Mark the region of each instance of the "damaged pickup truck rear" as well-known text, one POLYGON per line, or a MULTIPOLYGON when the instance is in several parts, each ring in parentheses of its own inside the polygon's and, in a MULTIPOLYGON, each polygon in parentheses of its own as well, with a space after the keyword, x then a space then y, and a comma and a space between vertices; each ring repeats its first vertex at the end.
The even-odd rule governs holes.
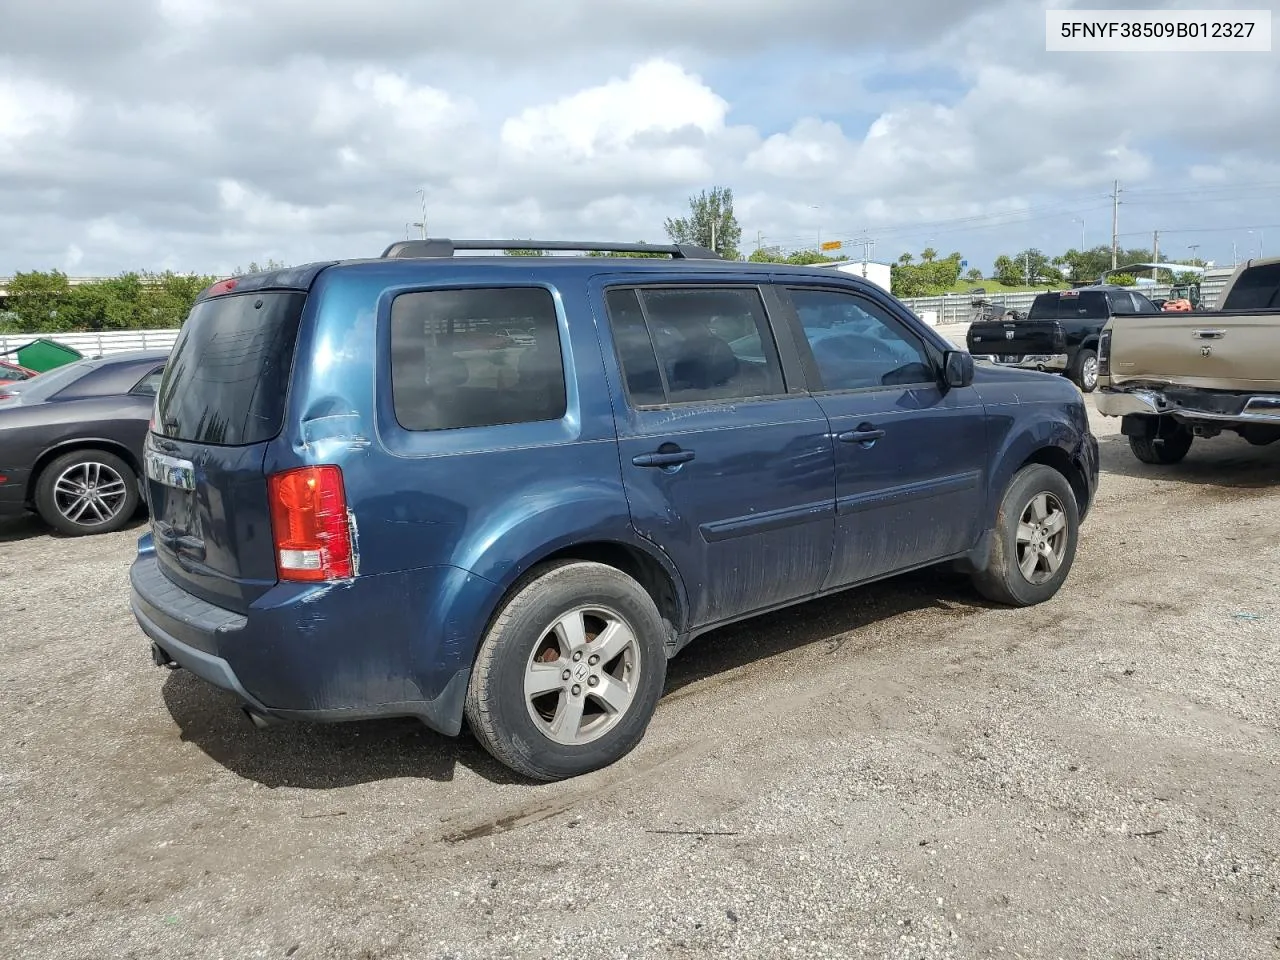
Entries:
POLYGON ((1225 431, 1234 431, 1251 444, 1264 445, 1280 440, 1280 258, 1248 261, 1238 268, 1219 297, 1220 309, 1116 318, 1107 324, 1100 337, 1098 411, 1107 416, 1120 416, 1133 453, 1141 462, 1171 465, 1185 458, 1195 438, 1212 438, 1225 431))

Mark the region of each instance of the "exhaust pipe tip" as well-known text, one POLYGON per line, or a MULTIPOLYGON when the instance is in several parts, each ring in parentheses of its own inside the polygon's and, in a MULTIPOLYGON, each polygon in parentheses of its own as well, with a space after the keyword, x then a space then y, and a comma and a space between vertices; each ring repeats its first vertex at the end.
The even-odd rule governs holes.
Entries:
POLYGON ((242 708, 242 713, 253 727, 260 730, 265 729, 271 726, 275 725, 275 721, 246 706, 242 708))
POLYGON ((159 667, 165 667, 171 669, 178 669, 179 666, 167 652, 155 642, 151 643, 151 656, 154 664, 159 667))

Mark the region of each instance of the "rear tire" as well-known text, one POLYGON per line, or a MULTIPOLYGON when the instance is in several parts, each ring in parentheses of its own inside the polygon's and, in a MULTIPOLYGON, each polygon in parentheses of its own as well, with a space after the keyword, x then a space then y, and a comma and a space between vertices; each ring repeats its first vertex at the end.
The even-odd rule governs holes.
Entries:
POLYGON ((613 567, 596 563, 572 561, 546 568, 521 587, 503 607, 482 641, 468 689, 464 713, 472 733, 495 759, 526 777, 546 781, 568 778, 608 766, 629 753, 642 738, 664 688, 666 663, 663 620, 652 598, 635 580, 613 567))
POLYGON ((1173 465, 1184 459, 1193 444, 1194 435, 1184 427, 1180 427, 1170 435, 1156 437, 1148 436, 1130 436, 1129 441, 1132 453, 1141 462, 1154 465, 1173 465))
POLYGON ((126 526, 137 512, 140 500, 138 477, 130 466, 118 455, 97 449, 82 449, 65 454, 48 463, 41 472, 35 486, 35 503, 37 511, 45 523, 67 536, 81 536, 114 532, 126 526))
POLYGON ((986 598, 997 603, 1021 607, 1042 603, 1055 595, 1067 578, 1075 557, 1079 526, 1079 512, 1074 493, 1067 479, 1055 469, 1041 464, 1031 464, 1018 471, 1010 482, 1002 499, 991 534, 991 552, 987 566, 972 577, 975 588, 986 598))
POLYGON ((1094 391, 1098 383, 1098 363, 1096 351, 1089 349, 1081 349, 1077 353, 1069 375, 1071 380, 1086 394, 1094 391))

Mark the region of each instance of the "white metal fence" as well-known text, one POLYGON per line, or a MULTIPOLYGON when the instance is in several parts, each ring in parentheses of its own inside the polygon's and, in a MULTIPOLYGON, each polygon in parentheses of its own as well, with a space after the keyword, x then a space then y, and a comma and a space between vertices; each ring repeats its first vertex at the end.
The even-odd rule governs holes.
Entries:
POLYGON ((86 333, 10 334, 0 336, 0 354, 21 347, 35 339, 43 337, 76 349, 87 357, 103 356, 136 350, 170 350, 175 342, 179 331, 175 329, 154 329, 138 331, 114 331, 86 333))
MULTIPOLYGON (((940 325, 949 325, 970 322, 973 318, 972 302, 976 297, 970 294, 947 294, 941 296, 910 298, 903 301, 913 312, 930 322, 940 325)), ((1027 312, 1039 291, 991 293, 980 295, 993 303, 1007 308, 1027 312)), ((1212 307, 1233 271, 1228 269, 1206 271, 1201 281, 1202 298, 1207 306, 1212 307)), ((1128 288, 1153 298, 1168 296, 1170 289, 1168 283, 1149 286, 1132 286, 1128 288)))

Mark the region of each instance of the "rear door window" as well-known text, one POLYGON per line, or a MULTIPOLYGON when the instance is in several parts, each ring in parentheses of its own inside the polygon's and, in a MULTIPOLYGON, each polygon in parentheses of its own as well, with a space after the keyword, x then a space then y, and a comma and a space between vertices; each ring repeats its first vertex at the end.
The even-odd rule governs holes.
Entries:
POLYGON ((610 290, 606 297, 613 335, 631 403, 636 406, 691 403, 774 396, 786 393, 781 368, 761 295, 755 287, 686 287, 682 288, 625 288, 610 290))
POLYGON ((300 318, 306 295, 301 292, 263 292, 220 296, 198 302, 182 328, 158 392, 156 433, 178 440, 229 446, 254 444, 272 439, 280 431, 300 318))
POLYGON ((391 310, 391 375, 395 418, 406 430, 429 431, 559 420, 567 410, 565 379, 555 303, 548 289, 537 287, 428 290, 403 294, 394 299, 391 310))
POLYGON ((1109 294, 1109 300, 1113 313, 1119 315, 1125 315, 1137 313, 1134 300, 1128 291, 1118 291, 1109 294))

